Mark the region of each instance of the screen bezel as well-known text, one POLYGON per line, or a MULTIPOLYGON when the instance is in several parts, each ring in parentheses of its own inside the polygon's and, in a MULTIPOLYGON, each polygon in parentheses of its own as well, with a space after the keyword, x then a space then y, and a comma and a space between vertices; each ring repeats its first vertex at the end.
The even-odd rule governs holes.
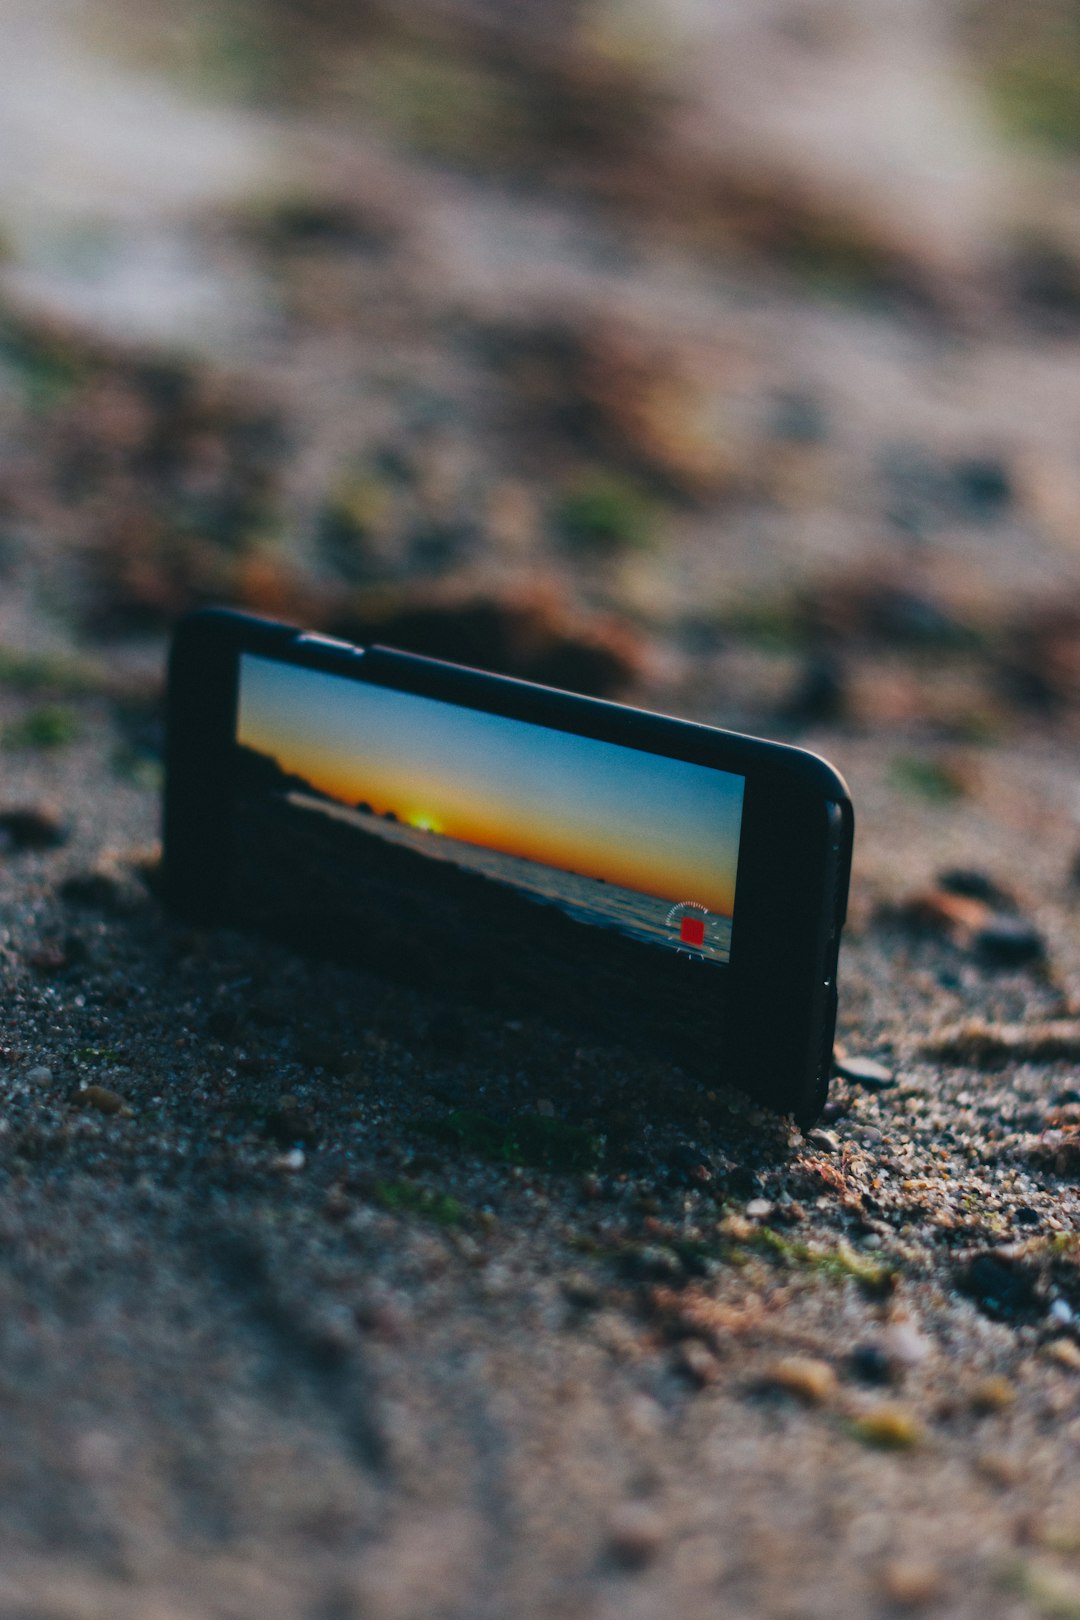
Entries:
POLYGON ((245 652, 419 695, 741 775, 745 781, 730 962, 709 964, 709 973, 724 974, 734 1017, 717 1079, 731 1080, 771 1105, 811 1118, 824 1101, 835 999, 835 961, 850 861, 852 814, 846 786, 829 764, 802 750, 375 646, 363 649, 228 610, 205 610, 184 620, 175 636, 170 665, 164 834, 166 895, 173 908, 195 922, 227 923, 231 860, 231 775, 241 656, 245 652))

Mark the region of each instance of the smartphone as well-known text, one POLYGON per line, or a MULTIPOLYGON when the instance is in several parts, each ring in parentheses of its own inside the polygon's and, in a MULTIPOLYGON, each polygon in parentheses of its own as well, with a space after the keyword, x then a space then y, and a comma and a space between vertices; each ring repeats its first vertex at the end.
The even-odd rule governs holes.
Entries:
POLYGON ((300 948, 514 1015, 535 1012, 604 1041, 647 1046, 707 1083, 731 1083, 806 1124, 820 1114, 829 1079, 836 1008, 836 972, 850 868, 854 816, 844 781, 826 761, 799 749, 377 646, 363 647, 236 612, 208 608, 179 625, 169 658, 163 888, 171 908, 190 921, 257 928, 300 948))

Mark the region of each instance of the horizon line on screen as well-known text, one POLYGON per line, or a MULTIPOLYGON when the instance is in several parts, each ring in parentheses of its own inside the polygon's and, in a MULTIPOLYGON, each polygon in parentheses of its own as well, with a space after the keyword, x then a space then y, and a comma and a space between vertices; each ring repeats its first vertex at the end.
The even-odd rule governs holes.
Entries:
POLYGON ((394 816, 412 827, 676 902, 699 902, 718 915, 730 917, 734 908, 744 786, 741 775, 417 694, 242 653, 236 739, 239 744, 272 757, 285 773, 298 775, 317 791, 350 808, 367 803, 375 814, 394 816))

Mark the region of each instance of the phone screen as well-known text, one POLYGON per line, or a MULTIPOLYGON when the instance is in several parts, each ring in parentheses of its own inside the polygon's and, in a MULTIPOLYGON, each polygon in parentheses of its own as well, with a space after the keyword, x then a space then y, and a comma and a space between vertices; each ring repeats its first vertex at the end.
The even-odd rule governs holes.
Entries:
POLYGON ((298 665, 243 653, 240 665, 234 768, 234 895, 242 914, 374 967, 401 968, 456 989, 481 980, 488 991, 505 984, 512 999, 523 988, 576 1001, 608 992, 614 1015, 645 994, 670 1032, 672 1014, 694 1021, 699 1003, 717 984, 730 957, 744 791, 741 775, 298 665))

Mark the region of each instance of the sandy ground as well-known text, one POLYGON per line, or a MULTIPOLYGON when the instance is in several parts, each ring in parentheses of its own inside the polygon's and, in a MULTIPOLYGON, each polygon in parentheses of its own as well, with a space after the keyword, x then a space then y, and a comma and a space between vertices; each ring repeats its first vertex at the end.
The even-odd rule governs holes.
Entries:
POLYGON ((12 850, 4 861, 2 1220, 2 1612, 22 1616, 688 1615, 1067 1614, 1076 1606, 1079 1273, 1074 1148, 1047 1121, 1078 1117, 1077 895, 1066 883, 1078 776, 1047 744, 983 761, 980 787, 961 808, 913 809, 883 779, 880 747, 821 737, 850 774, 862 817, 854 925, 843 959, 842 1041, 849 1054, 875 1055, 897 1080, 880 1093, 837 1080, 825 1133, 809 1138, 724 1094, 711 1098, 628 1054, 576 1046, 535 1024, 503 1023, 228 933, 193 934, 165 918, 140 878, 156 828, 156 793, 116 783, 109 718, 89 699, 83 736, 57 760, 5 766, 6 801, 66 804, 72 837, 55 851, 12 850), (976 851, 984 872, 1016 879, 1024 913, 1050 942, 1050 963, 1011 969, 890 914, 886 904, 976 851), (438 1123, 483 1117, 511 1133, 482 1152, 438 1123), (945 1029, 976 1019, 947 1063, 930 1056, 945 1029), (540 1118, 567 1124, 550 1142, 513 1129, 540 1118), (1014 1025, 1028 1029, 1027 1057, 1006 1050, 1014 1025))

